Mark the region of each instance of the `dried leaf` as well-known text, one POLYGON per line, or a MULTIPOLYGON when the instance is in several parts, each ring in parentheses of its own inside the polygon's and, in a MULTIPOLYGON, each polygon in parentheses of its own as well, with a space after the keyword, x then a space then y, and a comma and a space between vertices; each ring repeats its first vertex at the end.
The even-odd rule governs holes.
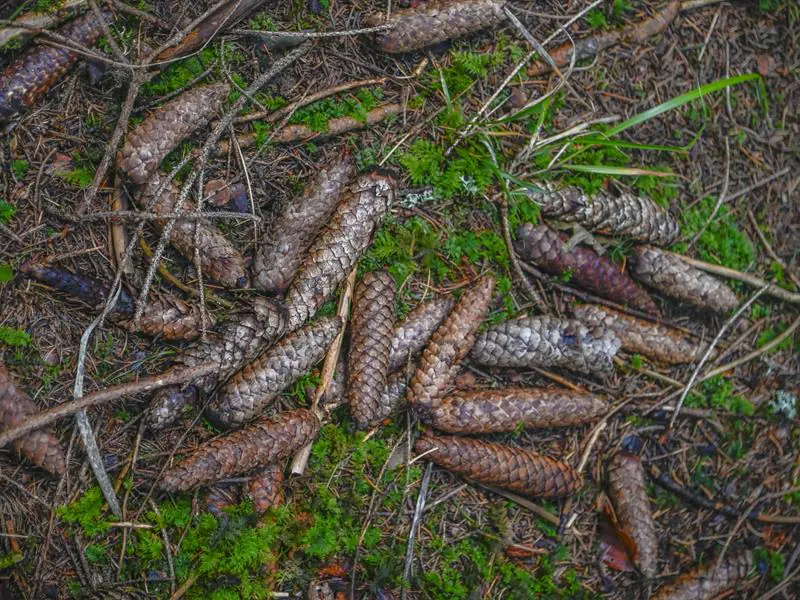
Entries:
POLYGON ((624 572, 632 572, 635 568, 629 556, 629 543, 632 543, 619 528, 612 510, 610 506, 604 503, 598 525, 598 535, 600 554, 600 559, 607 565, 613 569, 624 572))

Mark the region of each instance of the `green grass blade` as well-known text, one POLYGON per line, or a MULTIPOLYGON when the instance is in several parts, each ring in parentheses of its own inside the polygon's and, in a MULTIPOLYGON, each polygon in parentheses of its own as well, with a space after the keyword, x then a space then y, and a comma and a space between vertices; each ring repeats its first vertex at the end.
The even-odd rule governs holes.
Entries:
POLYGON ((621 175, 634 176, 646 175, 660 177, 671 177, 676 175, 669 171, 659 171, 630 167, 606 165, 590 165, 564 164, 559 167, 579 172, 617 176, 621 175))
POLYGON ((684 146, 674 146, 650 144, 644 144, 635 142, 631 142, 623 140, 613 140, 595 137, 586 137, 575 140, 575 145, 598 146, 602 146, 649 151, 660 151, 686 154, 691 148, 684 146))

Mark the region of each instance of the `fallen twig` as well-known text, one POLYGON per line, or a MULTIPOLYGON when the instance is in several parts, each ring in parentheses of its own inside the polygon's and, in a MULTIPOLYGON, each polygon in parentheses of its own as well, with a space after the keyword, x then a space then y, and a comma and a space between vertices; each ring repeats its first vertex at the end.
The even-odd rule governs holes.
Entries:
MULTIPOLYGON (((433 463, 429 462, 422 480, 413 516, 408 538, 404 565, 403 578, 403 582, 409 582, 412 569, 414 544, 420 520, 425 508, 426 498, 433 467, 433 463)), ((405 600, 407 596, 407 586, 403 585, 401 592, 401 600, 405 600)))

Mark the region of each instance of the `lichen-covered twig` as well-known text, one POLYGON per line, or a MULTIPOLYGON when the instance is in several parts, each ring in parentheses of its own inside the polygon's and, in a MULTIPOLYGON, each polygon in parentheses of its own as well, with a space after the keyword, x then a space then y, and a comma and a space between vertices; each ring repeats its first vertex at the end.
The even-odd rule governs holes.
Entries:
POLYGON ((680 577, 674 582, 659 589, 655 595, 651 596, 651 600, 710 600, 731 589, 740 581, 746 578, 753 564, 752 552, 746 550, 735 556, 727 558, 718 568, 714 562, 710 562, 705 566, 698 567, 680 577))

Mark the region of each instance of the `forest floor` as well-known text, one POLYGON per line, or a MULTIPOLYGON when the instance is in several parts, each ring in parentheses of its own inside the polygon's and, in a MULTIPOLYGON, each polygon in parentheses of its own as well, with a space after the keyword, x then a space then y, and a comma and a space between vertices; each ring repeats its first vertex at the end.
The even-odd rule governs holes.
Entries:
MULTIPOLYGON (((689 380, 696 365, 667 367, 624 352, 615 374, 605 380, 559 370, 561 378, 625 406, 601 426, 521 431, 493 437, 578 464, 588 447, 584 487, 570 501, 515 501, 434 466, 412 553, 406 546, 428 463, 411 460, 418 425, 403 411, 368 439, 355 429, 346 407, 335 410, 323 426, 304 475, 286 479, 284 505, 258 518, 246 501, 215 514, 207 510, 205 492, 169 496, 153 488, 167 461, 219 433, 194 410, 158 436, 143 430, 146 395, 120 400, 88 411, 102 456, 124 506, 121 519, 107 511, 72 418, 57 422, 57 435, 69 448, 69 472, 56 481, 0 449, 0 598, 169 598, 303 597, 312 581, 327 580, 335 592, 371 599, 420 598, 639 598, 697 564, 745 549, 753 550, 757 569, 728 598, 794 598, 800 596, 800 423, 794 409, 800 389, 800 334, 796 329, 775 347, 694 387, 670 437, 662 436, 679 388, 689 380), (605 462, 615 451, 635 438, 641 444, 659 541, 659 574, 652 582, 608 565, 600 555, 609 538, 600 524, 605 462), (656 483, 659 473, 683 494, 656 483)), ((292 198, 322 164, 349 148, 362 168, 378 163, 396 172, 403 193, 358 269, 387 268, 398 282, 398 317, 433 293, 458 293, 481 273, 495 274, 499 288, 489 321, 539 311, 513 272, 497 206, 507 198, 510 227, 539 218, 534 196, 502 195, 496 173, 513 174, 515 182, 548 180, 597 190, 632 191, 649 196, 679 217, 683 237, 676 250, 798 291, 800 238, 800 12, 792 0, 711 4, 681 12, 665 31, 638 44, 622 43, 565 71, 567 84, 553 74, 504 78, 531 47, 512 23, 448 45, 399 56, 381 54, 361 35, 314 39, 311 50, 265 87, 244 112, 275 111, 298 99, 351 81, 374 81, 295 110, 288 122, 325 134, 328 119, 345 116, 361 122, 370 110, 395 104, 376 124, 343 134, 290 143, 266 142, 276 126, 264 120, 236 124, 236 132, 255 134, 255 146, 241 150, 250 167, 245 171, 235 149, 208 162, 204 180, 235 180, 251 186, 254 213, 268 220, 273 209, 292 198), (754 72, 761 76, 713 91, 624 130, 605 144, 580 145, 581 126, 596 134, 711 82, 754 72), (466 127, 499 89, 504 119, 480 119, 470 136, 466 127), (557 88, 546 100, 520 113, 519 108, 557 88)), ((71 400, 81 335, 100 311, 15 275, 23 261, 47 257, 71 270, 110 282, 115 272, 108 220, 82 220, 76 215, 117 123, 130 74, 122 67, 83 63, 64 77, 2 140, 0 208, 0 357, 42 409, 71 400)), ((229 78, 244 87, 286 51, 222 32, 201 53, 172 65, 140 90, 131 123, 183 87, 229 78)), ((86 393, 164 370, 178 347, 105 324, 90 337, 85 372, 86 393)), ((360 27, 365 14, 386 10, 385 2, 276 2, 250 18, 249 29, 339 31, 360 27)), ((798 306, 763 295, 727 329, 704 372, 759 350, 798 322, 798 306)), ((531 35, 551 49, 567 39, 560 26, 591 3, 513 0, 508 6, 531 35)), ((599 4, 567 29, 576 40, 652 16, 660 5, 616 0, 599 4)), ((132 59, 174 34, 128 14, 118 14, 112 31, 124 53, 132 59)), ((728 319, 659 298, 664 319, 711 341, 728 319)), ((465 362, 458 385, 553 385, 536 370, 484 370, 465 362)), ((207 8, 201 3, 172 0, 135 4, 176 29, 207 8)), ((249 258, 257 242, 252 221, 223 220, 219 226, 249 258)), ((575 299, 568 288, 533 279, 551 314, 562 314, 575 299)), ((305 377, 275 404, 276 410, 307 404, 318 373, 305 377)), ((164 262, 175 278, 194 289, 193 267, 169 249, 164 262)), ((165 171, 203 143, 203 131, 169 155, 165 171)), ((137 250, 129 284, 140 285, 150 260, 137 250)), ((89 211, 107 211, 114 182, 108 178, 89 211)), ((631 245, 613 240, 607 246, 611 258, 624 263, 631 245)), ((229 291, 208 287, 234 304, 256 293, 252 290, 229 291)), ((759 290, 734 280, 729 281, 742 303, 759 290)), ((155 285, 197 301, 159 276, 155 285)), ((22 50, 0 49, 0 67, 22 50)), ((209 302, 218 323, 228 309, 209 302)), ((148 227, 144 236, 154 248, 159 236, 148 227)))

